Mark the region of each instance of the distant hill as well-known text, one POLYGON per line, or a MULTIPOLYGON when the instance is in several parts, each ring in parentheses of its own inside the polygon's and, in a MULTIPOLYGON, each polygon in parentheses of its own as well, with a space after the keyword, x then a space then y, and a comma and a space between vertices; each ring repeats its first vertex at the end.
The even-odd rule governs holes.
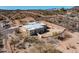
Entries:
POLYGON ((75 6, 72 8, 71 9, 75 10, 79 10, 79 6, 75 6))
POLYGON ((49 8, 51 9, 46 9, 50 11, 53 10, 59 10, 56 8, 49 8))

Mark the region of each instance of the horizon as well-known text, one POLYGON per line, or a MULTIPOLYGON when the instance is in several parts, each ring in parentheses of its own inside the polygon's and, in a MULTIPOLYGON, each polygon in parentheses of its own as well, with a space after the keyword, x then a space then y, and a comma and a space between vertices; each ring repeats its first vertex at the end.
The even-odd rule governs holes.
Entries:
POLYGON ((62 8, 69 9, 75 6, 0 6, 0 9, 9 10, 18 10, 16 9, 25 10, 33 10, 34 9, 39 10, 40 8, 40 10, 53 9, 61 9, 62 8))

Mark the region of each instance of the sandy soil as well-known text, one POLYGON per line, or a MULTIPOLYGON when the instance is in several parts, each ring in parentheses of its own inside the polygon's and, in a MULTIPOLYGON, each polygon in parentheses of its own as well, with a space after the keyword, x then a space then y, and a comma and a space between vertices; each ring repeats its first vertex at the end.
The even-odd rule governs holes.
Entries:
POLYGON ((72 36, 71 38, 68 38, 64 41, 60 41, 62 42, 58 45, 57 49, 65 53, 79 53, 79 33, 77 32, 72 33, 70 32, 66 32, 72 36))

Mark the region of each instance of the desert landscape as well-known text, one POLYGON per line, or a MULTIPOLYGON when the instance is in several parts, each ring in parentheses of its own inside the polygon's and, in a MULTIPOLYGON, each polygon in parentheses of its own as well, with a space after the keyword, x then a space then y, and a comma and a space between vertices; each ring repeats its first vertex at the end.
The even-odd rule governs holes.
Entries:
POLYGON ((14 10, 8 10, 0 9, 0 53, 79 53, 79 6, 75 6, 69 9, 62 8, 60 9, 54 9, 38 10, 18 10, 20 9, 14 10))

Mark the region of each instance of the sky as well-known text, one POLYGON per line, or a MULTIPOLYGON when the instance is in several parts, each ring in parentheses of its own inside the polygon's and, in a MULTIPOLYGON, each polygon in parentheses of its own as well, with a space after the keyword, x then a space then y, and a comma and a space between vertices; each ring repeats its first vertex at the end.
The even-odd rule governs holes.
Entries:
POLYGON ((58 8, 56 9, 60 8, 64 8, 69 9, 67 8, 72 8, 74 6, 0 6, 0 9, 4 9, 11 10, 21 9, 22 10, 35 9, 43 9, 41 10, 49 9, 58 8))

